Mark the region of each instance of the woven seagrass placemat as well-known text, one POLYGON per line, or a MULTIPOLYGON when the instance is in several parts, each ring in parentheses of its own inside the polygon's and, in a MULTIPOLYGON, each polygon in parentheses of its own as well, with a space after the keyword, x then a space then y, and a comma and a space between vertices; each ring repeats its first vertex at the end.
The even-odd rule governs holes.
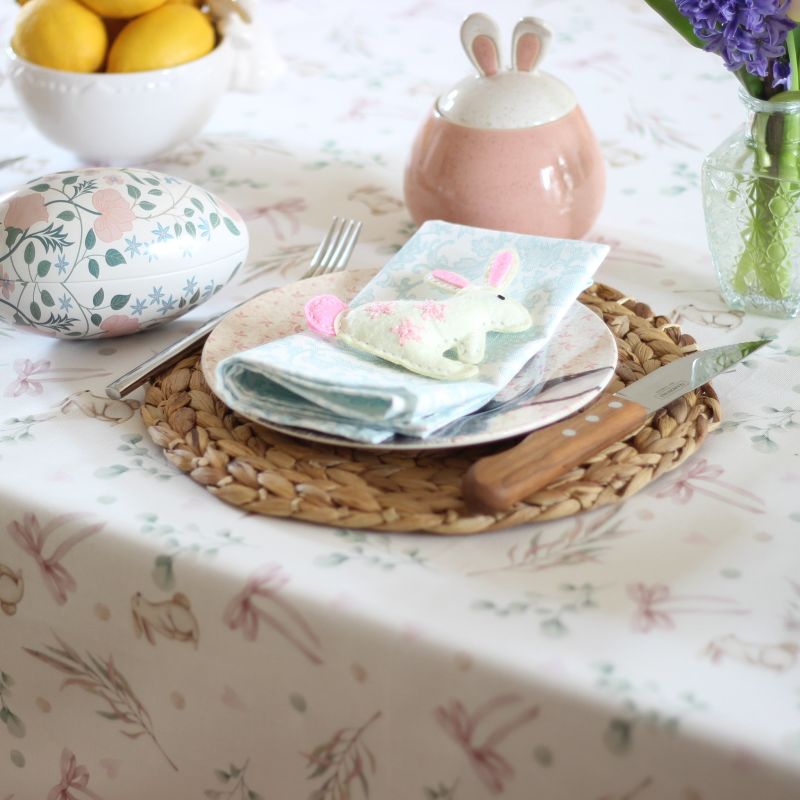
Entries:
MULTIPOLYGON (((460 493, 460 479, 474 460, 510 446, 515 440, 452 451, 394 452, 319 445, 282 435, 239 417, 211 393, 201 372, 199 351, 187 357, 154 380, 147 392, 141 415, 154 442, 165 451, 166 458, 217 497, 248 512, 303 520, 337 527, 450 534, 479 533, 536 521, 550 520, 624 500, 690 456, 720 419, 718 397, 709 385, 683 397, 656 413, 639 432, 609 447, 557 481, 506 512, 493 515, 473 513, 466 508, 460 493)), ((599 283, 582 293, 580 300, 602 317, 616 338, 619 354, 618 370, 607 390, 616 391, 658 367, 697 349, 694 340, 663 316, 654 315, 649 307, 599 283)))

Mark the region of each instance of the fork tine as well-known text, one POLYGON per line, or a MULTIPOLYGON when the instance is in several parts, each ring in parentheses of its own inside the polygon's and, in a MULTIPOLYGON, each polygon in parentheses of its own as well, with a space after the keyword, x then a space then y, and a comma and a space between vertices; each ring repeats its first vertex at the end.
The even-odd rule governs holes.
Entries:
POLYGON ((330 258, 332 253, 335 249, 348 220, 334 216, 329 229, 325 237, 318 248, 311 262, 310 269, 302 276, 306 278, 312 277, 326 273, 330 258))
POLYGON ((315 268, 319 265, 323 254, 326 253, 332 239, 333 239, 339 220, 338 216, 334 216, 330 226, 325 236, 319 245, 310 262, 310 267, 315 268))
POLYGON ((347 225, 334 250, 332 251, 330 259, 330 266, 335 269, 340 262, 341 256, 346 248, 350 238, 351 238, 357 223, 353 220, 347 220, 347 225))
POLYGON ((341 253, 340 253, 336 263, 336 268, 342 268, 348 263, 360 234, 362 227, 362 221, 351 221, 355 223, 351 229, 349 239, 341 253))
POLYGON ((347 264, 362 227, 362 223, 354 220, 348 220, 348 224, 343 235, 337 244, 335 250, 332 254, 329 262, 319 274, 328 274, 343 269, 347 264))

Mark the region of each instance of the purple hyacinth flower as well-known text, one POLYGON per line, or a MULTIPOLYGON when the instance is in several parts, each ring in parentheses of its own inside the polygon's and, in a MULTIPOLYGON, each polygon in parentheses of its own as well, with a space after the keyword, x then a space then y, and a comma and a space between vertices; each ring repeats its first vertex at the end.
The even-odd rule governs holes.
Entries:
POLYGON ((773 63, 772 78, 772 83, 775 88, 782 87, 788 89, 791 75, 791 68, 789 63, 784 61, 776 61, 773 63))
MULTIPOLYGON (((705 44, 705 49, 720 55, 729 70, 736 71, 743 66, 752 74, 765 79, 768 75, 770 62, 785 55, 785 44, 787 33, 797 25, 787 16, 791 0, 675 0, 678 11, 689 20, 695 33, 705 44)), ((788 80, 788 73, 784 77, 783 66, 776 75, 781 81, 788 80)))

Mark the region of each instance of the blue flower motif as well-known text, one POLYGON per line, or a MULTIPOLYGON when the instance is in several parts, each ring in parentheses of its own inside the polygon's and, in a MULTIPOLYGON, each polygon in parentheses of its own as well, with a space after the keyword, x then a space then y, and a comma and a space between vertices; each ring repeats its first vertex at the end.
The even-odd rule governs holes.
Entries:
POLYGON ((158 310, 158 313, 165 315, 174 309, 177 303, 177 299, 171 294, 167 300, 162 300, 161 304, 158 310))
POLYGON ((146 299, 138 299, 131 305, 131 313, 134 315, 142 315, 145 310, 147 306, 146 299))
POLYGON ((172 184, 180 182, 179 181, 179 179, 172 176, 165 176, 164 179, 164 183, 168 184, 172 184))
POLYGON ((131 256, 140 255, 140 250, 143 245, 143 243, 137 241, 135 234, 131 239, 126 238, 125 240, 126 244, 125 251, 129 253, 131 256))
POLYGON ((152 305, 162 302, 163 298, 163 287, 156 288, 155 285, 149 295, 150 303, 152 305))
POLYGON ((212 279, 203 289, 203 298, 208 298, 213 292, 215 287, 215 283, 212 279))
POLYGON ((59 299, 59 305, 61 310, 68 312, 71 310, 73 301, 69 295, 65 294, 59 299))
POLYGON ((69 266, 69 263, 66 258, 62 253, 54 264, 59 274, 63 274, 69 266))
POLYGON ((200 218, 197 226, 203 238, 210 240, 211 236, 211 231, 210 226, 208 222, 205 218, 200 218))
POLYGON ((148 262, 152 263, 154 261, 158 261, 158 256, 150 247, 150 243, 142 243, 141 245, 143 248, 142 255, 148 258, 148 262))
POLYGON ((156 241, 160 242, 168 240, 174 238, 169 228, 158 222, 156 229, 154 229, 150 232, 156 237, 156 241))
POLYGON ((182 290, 185 295, 190 296, 194 293, 197 287, 197 278, 193 276, 187 279, 186 283, 182 290))

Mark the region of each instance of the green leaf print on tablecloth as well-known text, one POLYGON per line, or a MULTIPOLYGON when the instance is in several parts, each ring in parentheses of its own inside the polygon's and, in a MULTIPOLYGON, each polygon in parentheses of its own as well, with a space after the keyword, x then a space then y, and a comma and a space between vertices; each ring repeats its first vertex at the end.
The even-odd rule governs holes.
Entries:
POLYGON ((565 619, 572 615, 580 614, 598 607, 594 597, 597 587, 590 583, 578 585, 567 583, 558 586, 561 596, 549 596, 532 592, 527 592, 524 600, 501 604, 485 599, 476 600, 471 607, 477 611, 487 611, 502 618, 532 613, 540 617, 538 625, 540 633, 551 638, 560 638, 569 634, 570 630, 565 619))
POLYGON ((246 773, 249 766, 249 758, 240 768, 231 763, 227 769, 215 769, 214 773, 218 782, 225 787, 221 789, 208 789, 204 791, 204 796, 210 800, 263 800, 262 796, 248 785, 246 781, 246 773))
POLYGON ((380 534, 366 534, 359 531, 343 530, 335 530, 332 535, 350 545, 349 552, 336 551, 318 556, 314 559, 314 564, 323 567, 334 567, 349 563, 358 563, 388 572, 403 566, 427 567, 427 558, 423 556, 419 547, 405 547, 398 553, 393 552, 393 539, 380 534))
POLYGON ((152 720, 149 713, 137 696, 123 673, 118 670, 112 657, 103 659, 88 652, 85 658, 54 633, 58 646, 45 645, 45 651, 23 648, 30 656, 68 676, 61 684, 62 689, 74 686, 105 702, 107 709, 96 710, 97 714, 107 720, 120 722, 120 733, 133 740, 143 736, 149 737, 173 769, 177 771, 177 767, 164 750, 154 733, 152 720))
POLYGON ((13 712, 8 703, 14 681, 11 676, 4 672, 0 671, 0 722, 4 724, 9 734, 14 737, 19 738, 24 738, 26 731, 25 725, 18 715, 13 712))
POLYGON ((723 432, 736 430, 740 429, 749 433, 751 446, 756 450, 763 453, 773 453, 779 450, 782 438, 780 434, 800 427, 800 409, 787 406, 782 409, 775 408, 770 406, 763 406, 760 414, 741 412, 733 412, 730 419, 723 422, 719 430, 723 432))
POLYGON ((309 795, 308 800, 355 800, 355 787, 359 787, 361 796, 369 798, 369 778, 375 774, 377 764, 375 756, 365 741, 365 735, 369 727, 382 716, 382 711, 376 711, 370 719, 358 728, 339 728, 329 739, 313 748, 310 753, 303 753, 309 772, 307 780, 323 780, 309 795))
POLYGON ((654 682, 647 682, 637 685, 619 675, 614 665, 610 663, 595 664, 597 675, 595 683, 596 687, 616 699, 622 705, 619 715, 610 719, 603 735, 603 741, 609 750, 618 755, 627 754, 634 747, 636 730, 643 726, 671 734, 677 734, 683 716, 687 713, 707 710, 708 706, 689 691, 683 693, 671 703, 672 709, 669 713, 661 710, 665 704, 659 688, 654 682), (653 699, 649 703, 646 699, 648 695, 653 699))
POLYGON ((140 533, 159 540, 167 552, 161 552, 155 557, 152 575, 155 585, 162 590, 171 591, 176 586, 175 563, 178 558, 185 555, 208 557, 215 557, 221 549, 233 546, 247 546, 246 540, 242 537, 232 534, 229 530, 205 531, 195 524, 187 524, 179 528, 161 520, 156 513, 146 513, 139 516, 143 523, 140 528, 140 533))
POLYGON ((130 465, 114 464, 96 469, 94 473, 95 477, 103 479, 112 479, 126 473, 135 471, 142 472, 162 481, 171 479, 177 473, 164 467, 160 458, 147 447, 141 445, 143 438, 140 434, 126 434, 121 436, 123 443, 117 450, 125 453, 130 465))

